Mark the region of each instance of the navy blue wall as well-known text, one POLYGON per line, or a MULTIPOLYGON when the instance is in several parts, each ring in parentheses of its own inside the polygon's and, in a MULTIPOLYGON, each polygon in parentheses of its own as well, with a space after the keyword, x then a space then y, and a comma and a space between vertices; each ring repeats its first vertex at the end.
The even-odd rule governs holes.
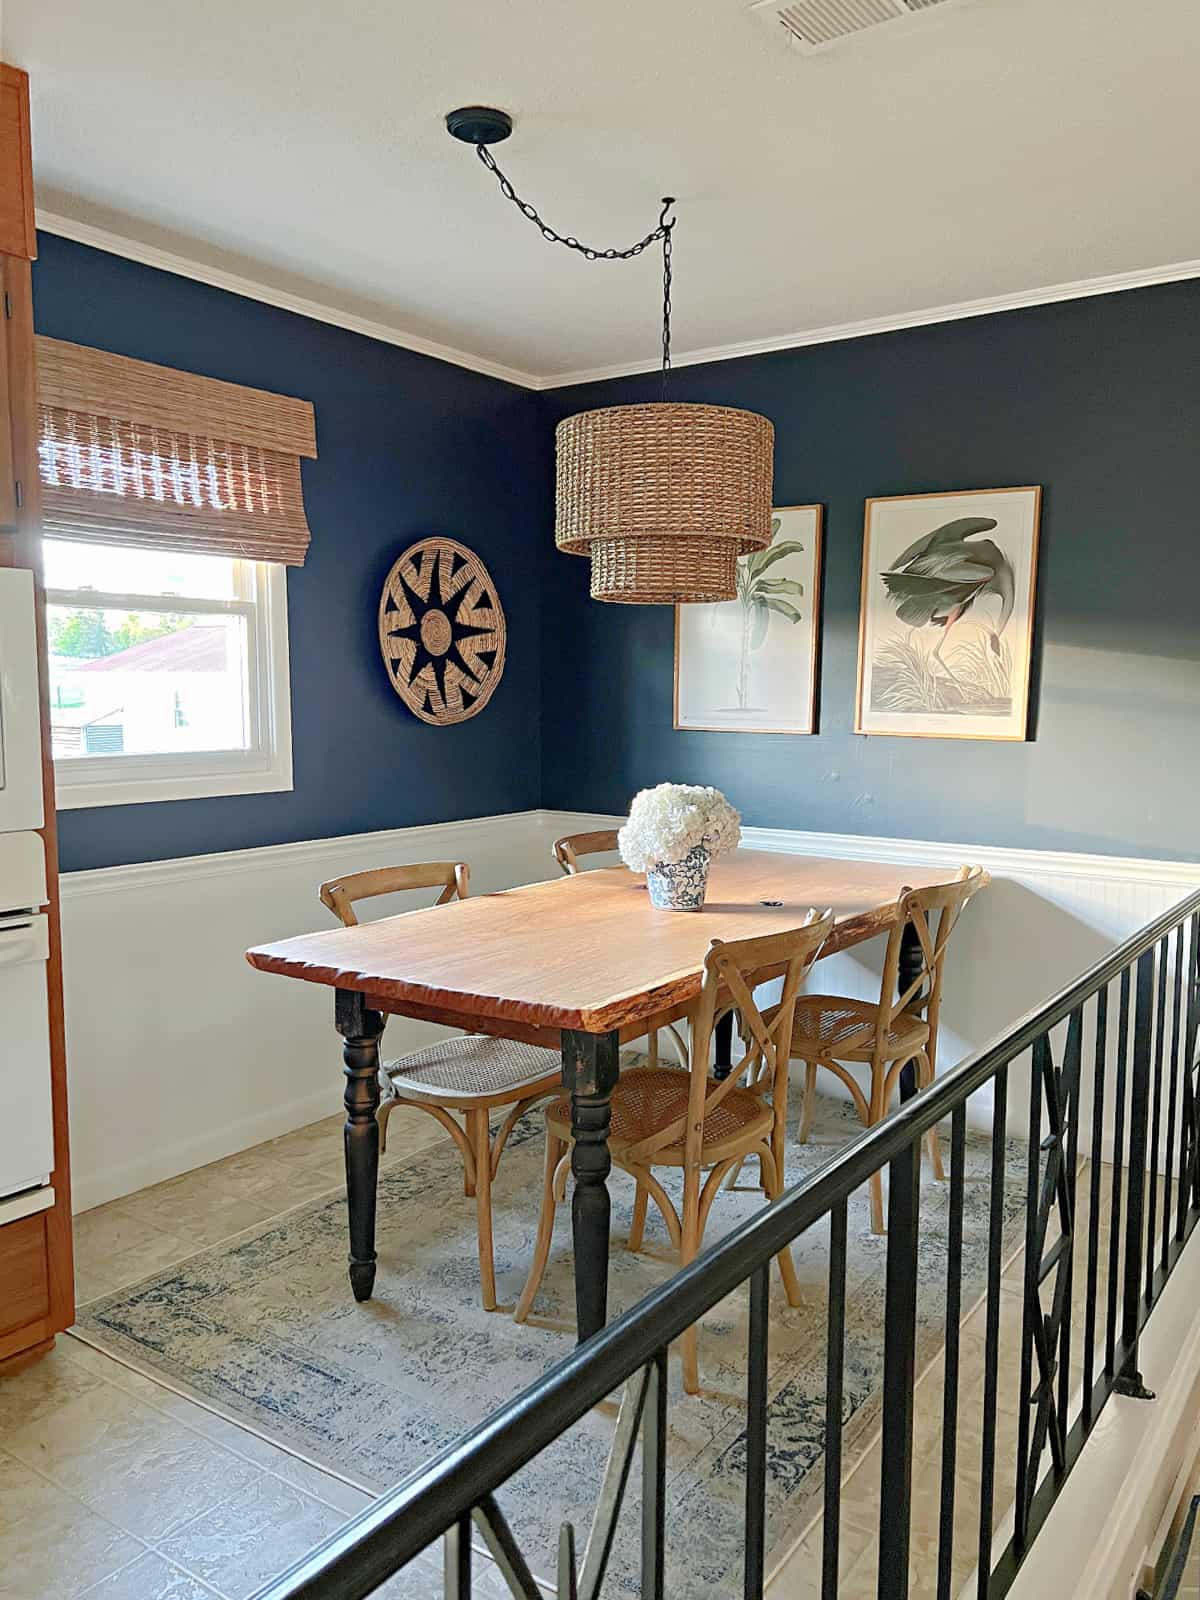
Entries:
POLYGON ((313 543, 306 567, 289 572, 295 792, 65 812, 59 822, 65 870, 547 806, 622 812, 635 789, 666 778, 719 784, 753 824, 1198 859, 1195 795, 1200 787, 1200 397, 1200 284, 1186 283, 675 371, 674 396, 759 409, 776 423, 776 502, 826 504, 820 733, 811 739, 673 731, 671 611, 592 604, 587 596, 588 562, 556 554, 552 541, 552 426, 571 410, 657 396, 657 379, 641 377, 539 395, 44 234, 33 277, 38 331, 314 401, 320 457, 302 468, 313 543), (1045 486, 1031 740, 1023 744, 856 737, 852 730, 864 497, 1025 483, 1045 486), (510 622, 506 677, 483 715, 457 727, 435 730, 411 717, 387 684, 375 642, 375 605, 385 570, 406 543, 431 532, 457 535, 481 553, 497 580, 510 622))
MULTIPOLYGON (((1192 859, 1200 854, 1200 284, 1189 282, 675 371, 672 398, 748 407, 776 424, 775 503, 823 502, 826 508, 820 731, 816 738, 674 731, 672 727, 673 617, 668 609, 591 604, 587 596, 588 563, 547 550, 544 556, 543 804, 622 812, 637 789, 666 779, 717 784, 755 825, 1192 859), (864 499, 869 496, 1022 485, 1044 485, 1031 738, 1026 744, 866 738, 852 734, 864 499)), ((543 397, 549 421, 587 407, 658 398, 658 380, 642 377, 553 392, 543 397)))
POLYGON ((310 399, 315 405, 319 459, 303 463, 304 496, 313 539, 306 565, 288 572, 295 789, 287 793, 68 811, 60 816, 61 865, 65 871, 524 809, 539 804, 540 695, 537 546, 551 513, 539 436, 545 425, 535 396, 510 385, 42 233, 34 273, 35 320, 38 332, 182 369, 310 399), (496 580, 509 622, 506 674, 487 709, 477 718, 449 728, 432 728, 409 714, 387 682, 376 643, 376 608, 383 579, 394 558, 410 541, 432 533, 457 536, 480 554, 496 580))

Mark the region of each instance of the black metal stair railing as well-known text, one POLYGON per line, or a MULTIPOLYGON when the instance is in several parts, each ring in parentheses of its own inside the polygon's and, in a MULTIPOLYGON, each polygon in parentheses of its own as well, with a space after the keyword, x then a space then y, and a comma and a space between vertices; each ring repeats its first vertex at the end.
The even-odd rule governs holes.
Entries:
POLYGON ((878 1534, 880 1600, 907 1600, 909 1591, 921 1192, 921 1141, 931 1128, 950 1120, 936 1596, 959 1594, 968 1560, 978 1600, 1005 1596, 1111 1393, 1150 1399, 1138 1367, 1138 1339, 1200 1215, 1200 1120, 1197 1113, 1197 1036, 1200 1025, 1200 896, 1199 892, 1153 922, 986 1048, 961 1063, 694 1261, 259 1592, 259 1600, 362 1600, 441 1537, 446 1600, 467 1600, 472 1591, 472 1530, 480 1535, 516 1597, 544 1595, 496 1498, 502 1485, 622 1384, 624 1395, 587 1545, 577 1553, 574 1528, 564 1524, 558 1552, 557 1600, 600 1600, 629 1480, 640 1453, 641 1593, 650 1600, 666 1595, 667 1352, 671 1342, 733 1290, 748 1282, 743 1595, 760 1600, 765 1590, 768 1472, 768 1269, 778 1250, 828 1218, 828 1306, 825 1369, 821 1595, 836 1600, 839 1586, 849 1198, 879 1169, 887 1169, 888 1193, 878 1534), (969 1101, 979 1093, 991 1098, 981 1420, 977 1462, 968 1462, 960 1441, 965 1187, 969 1101), (1011 1373, 1002 1362, 1003 1287, 1013 1146, 1025 1140, 1020 1345, 1011 1373), (979 1505, 965 1553, 957 1491, 966 1466, 978 1466, 979 1505), (1014 1463, 1001 1459, 997 1440, 1002 1394, 1018 1411, 1014 1463), (1011 1111, 1008 1095, 1029 1062, 1026 1126, 1011 1111), (1011 1533, 997 1554, 993 1529, 1011 1507, 1011 1533), (1076 1324, 1075 1273, 1083 1273, 1082 1334, 1076 1324))

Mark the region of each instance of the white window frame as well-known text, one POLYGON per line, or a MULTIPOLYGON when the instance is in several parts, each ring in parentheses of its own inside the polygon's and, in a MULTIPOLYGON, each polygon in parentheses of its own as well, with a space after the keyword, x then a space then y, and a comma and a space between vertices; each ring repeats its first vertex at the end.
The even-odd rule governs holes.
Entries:
POLYGON ((234 561, 235 599, 227 600, 144 594, 120 594, 92 589, 48 589, 46 604, 97 609, 243 616, 246 623, 247 656, 245 685, 249 742, 247 749, 203 752, 138 754, 55 759, 56 805, 61 811, 89 807, 289 791, 293 789, 286 581, 286 567, 275 563, 234 561))

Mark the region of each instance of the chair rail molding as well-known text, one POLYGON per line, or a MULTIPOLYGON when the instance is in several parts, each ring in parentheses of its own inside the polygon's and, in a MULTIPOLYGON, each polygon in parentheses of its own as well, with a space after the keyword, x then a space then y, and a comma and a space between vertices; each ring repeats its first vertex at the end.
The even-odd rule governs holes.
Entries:
MULTIPOLYGON (((332 863, 344 870, 347 852, 381 861, 384 855, 411 851, 420 840, 440 838, 443 850, 456 835, 479 838, 481 829, 489 831, 497 837, 515 827, 522 837, 544 816, 543 812, 531 811, 428 823, 314 840, 290 842, 64 873, 64 895, 72 900, 144 889, 157 889, 173 883, 204 882, 228 876, 242 877, 248 872, 275 872, 281 869, 309 867, 320 870, 332 863)), ((554 876, 548 865, 544 877, 554 876)))
MULTIPOLYGON (((1180 898, 1191 888, 1200 886, 1200 859, 1193 861, 1148 857, 1134 857, 993 845, 982 842, 964 843, 868 835, 743 826, 742 845, 748 848, 851 859, 931 865, 979 861, 995 876, 1037 875, 1156 885, 1178 889, 1180 898)), ((564 826, 614 827, 622 825, 626 818, 602 812, 540 811, 529 815, 559 819, 564 826)))

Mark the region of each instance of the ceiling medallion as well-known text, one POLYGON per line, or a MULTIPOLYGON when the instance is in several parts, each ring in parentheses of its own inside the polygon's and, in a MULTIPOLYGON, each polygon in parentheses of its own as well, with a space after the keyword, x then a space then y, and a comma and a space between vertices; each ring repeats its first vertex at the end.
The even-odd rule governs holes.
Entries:
POLYGON ((626 249, 598 249, 548 227, 533 206, 519 197, 487 148, 512 133, 507 112, 472 106, 447 115, 450 134, 474 146, 481 162, 495 176, 502 191, 551 243, 560 243, 591 261, 628 260, 661 242, 663 263, 662 380, 661 401, 593 410, 564 419, 557 427, 556 544, 563 552, 591 557, 591 595, 598 600, 637 604, 668 604, 735 599, 737 558, 770 544, 773 477, 773 425, 763 416, 736 408, 668 402, 667 387, 670 372, 673 198, 664 198, 657 228, 626 249))
POLYGON ((454 540, 435 536, 414 543, 395 561, 385 581, 379 605, 378 626, 381 653, 393 688, 416 717, 430 724, 445 725, 469 720, 484 708, 502 677, 505 663, 506 620, 496 589, 486 566, 471 550, 454 540))

